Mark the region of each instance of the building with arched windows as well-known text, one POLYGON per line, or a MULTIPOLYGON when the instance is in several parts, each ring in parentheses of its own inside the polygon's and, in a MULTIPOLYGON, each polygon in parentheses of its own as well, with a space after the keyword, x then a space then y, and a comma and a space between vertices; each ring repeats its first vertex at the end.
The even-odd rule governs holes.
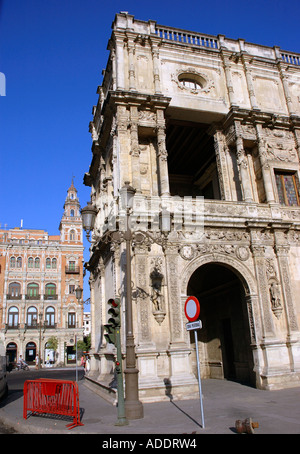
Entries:
MULTIPOLYGON (((166 391, 179 398, 197 396, 197 373, 194 334, 186 330, 185 301, 189 295, 197 296, 201 307, 202 328, 198 335, 202 377, 239 380, 261 388, 272 389, 298 385, 300 376, 300 261, 300 54, 225 37, 208 35, 157 24, 154 20, 142 21, 123 11, 115 16, 108 45, 109 56, 90 126, 92 137, 92 159, 84 181, 91 189, 91 204, 96 214, 89 261, 91 296, 92 338, 92 375, 98 383, 109 384, 114 367, 115 351, 103 335, 108 319, 108 300, 118 295, 121 300, 123 354, 134 344, 140 400, 145 401, 166 399, 166 391), (123 205, 122 193, 135 193, 130 206, 123 205), (127 297, 129 285, 132 301, 127 297), (129 307, 132 324, 128 324, 129 307)), ((125 363, 125 378, 131 372, 125 363)))
POLYGON ((82 222, 77 192, 72 180, 64 205, 64 210, 59 227, 60 235, 49 235, 46 230, 15 228, 6 230, 0 229, 0 323, 1 335, 5 343, 10 361, 14 362, 20 355, 31 365, 38 353, 44 361, 49 353, 52 362, 56 364, 72 364, 75 360, 73 348, 75 344, 75 339, 83 339, 83 306, 76 300, 75 291, 76 286, 83 287, 83 251, 82 222), (58 341, 58 347, 55 356, 46 343, 53 335, 58 341))

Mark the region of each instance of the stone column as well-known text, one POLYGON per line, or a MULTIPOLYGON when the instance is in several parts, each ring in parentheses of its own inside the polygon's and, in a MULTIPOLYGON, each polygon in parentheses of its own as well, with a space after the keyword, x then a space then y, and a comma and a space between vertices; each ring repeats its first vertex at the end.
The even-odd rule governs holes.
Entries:
POLYGON ((178 262, 179 258, 178 253, 178 248, 175 246, 167 246, 165 253, 166 259, 167 280, 168 298, 169 305, 168 310, 169 310, 170 332, 170 345, 184 342, 183 325, 183 309, 181 305, 179 282, 179 273, 178 262))
POLYGON ((274 231, 275 241, 275 251, 277 258, 280 279, 283 299, 283 304, 286 316, 287 324, 287 335, 286 344, 288 351, 290 372, 300 372, 300 335, 295 306, 293 298, 291 282, 289 270, 290 270, 288 259, 289 246, 285 243, 283 245, 283 232, 278 232, 274 231))
POLYGON ((115 30, 115 47, 116 79, 116 86, 117 90, 124 90, 125 88, 124 74, 123 70, 124 66, 124 41, 123 34, 118 35, 115 30))
POLYGON ((129 156, 130 146, 130 137, 128 133, 128 125, 129 121, 127 109, 125 105, 118 105, 117 108, 116 120, 117 130, 117 137, 116 152, 118 157, 119 163, 119 170, 120 182, 121 188, 126 181, 132 182, 131 177, 132 177, 131 173, 129 156))
POLYGON ((148 245, 135 246, 135 281, 137 309, 138 310, 137 319, 139 327, 137 342, 140 348, 154 348, 154 343, 151 336, 151 323, 150 321, 152 316, 150 308, 149 293, 149 272, 147 255, 148 257, 148 245))
POLYGON ((159 65, 159 54, 158 43, 154 42, 152 37, 151 39, 151 43, 153 62, 154 82, 155 93, 160 95, 161 91, 160 84, 159 65))
POLYGON ((218 174, 218 178, 221 197, 222 200, 230 201, 232 198, 230 187, 229 177, 228 172, 228 167, 226 161, 225 143, 223 133, 220 131, 214 131, 214 146, 216 158, 218 174))
POLYGON ((242 136, 238 133, 236 137, 236 150, 238 167, 239 169, 240 179, 243 195, 243 200, 246 202, 253 202, 252 187, 249 173, 247 157, 244 149, 242 136))
POLYGON ((245 72, 249 96, 252 109, 259 110, 255 94, 253 83, 251 71, 249 68, 249 61, 252 57, 243 53, 242 56, 242 60, 245 72))
POLYGON ((251 248, 253 256, 256 277, 258 285, 259 293, 259 299, 261 315, 261 320, 262 336, 264 340, 275 337, 275 330, 272 315, 269 295, 269 291, 267 278, 265 258, 265 247, 257 243, 252 243, 251 248))
POLYGON ((169 365, 170 369, 169 376, 171 386, 178 386, 182 387, 187 386, 185 393, 189 391, 188 387, 196 383, 196 378, 193 373, 190 355, 191 353, 190 347, 186 342, 186 338, 184 330, 186 321, 183 320, 184 314, 184 310, 183 303, 181 299, 179 282, 180 282, 178 262, 179 261, 178 250, 177 246, 168 246, 165 253, 166 260, 168 299, 168 305, 170 340, 169 348, 167 352, 169 357, 169 365))
MULTIPOLYGON (((299 334, 299 329, 297 321, 295 306, 293 300, 289 270, 288 258, 289 246, 285 244, 281 244, 275 243, 275 251, 277 259, 280 278, 284 305, 286 313, 287 321, 287 327, 288 337, 292 337, 294 333, 299 334)), ((276 232, 275 237, 276 239, 277 234, 276 232)))
POLYGON ((128 40, 127 45, 128 51, 129 71, 129 90, 132 91, 136 91, 135 71, 134 58, 134 53, 135 49, 133 37, 131 36, 127 33, 128 40))
POLYGON ((166 141, 165 126, 164 111, 161 109, 157 109, 157 125, 156 129, 157 133, 157 145, 158 171, 159 191, 159 195, 169 195, 169 180, 167 158, 166 141))
POLYGON ((300 130, 298 128, 294 127, 294 133, 296 145, 298 155, 299 161, 300 159, 300 130))
POLYGON ((222 56, 225 73, 225 77, 227 86, 228 93, 230 105, 231 107, 236 106, 237 106, 233 85, 231 74, 231 67, 229 58, 231 54, 231 52, 221 48, 221 54, 222 56))
POLYGON ((261 166, 265 192, 266 198, 267 203, 275 203, 274 191, 272 183, 270 167, 269 163, 268 163, 262 131, 262 124, 256 124, 256 132, 258 140, 257 141, 259 155, 261 166))
POLYGON ((290 115, 291 115, 295 114, 291 97, 288 84, 288 76, 286 72, 285 71, 288 66, 288 64, 284 63, 282 60, 279 47, 275 46, 274 48, 275 50, 275 54, 277 58, 277 63, 278 69, 282 83, 285 97, 287 105, 287 109, 290 115))
POLYGON ((131 148, 130 153, 131 157, 132 177, 132 185, 137 192, 141 192, 141 185, 140 162, 140 155, 138 135, 138 110, 137 106, 130 106, 130 132, 131 148))

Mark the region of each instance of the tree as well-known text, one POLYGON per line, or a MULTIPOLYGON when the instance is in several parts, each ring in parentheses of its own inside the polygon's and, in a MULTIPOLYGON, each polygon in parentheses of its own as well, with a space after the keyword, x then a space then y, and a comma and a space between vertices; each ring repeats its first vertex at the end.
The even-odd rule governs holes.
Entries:
POLYGON ((58 346, 58 340, 55 336, 51 336, 48 341, 47 343, 47 347, 55 352, 57 350, 58 346))

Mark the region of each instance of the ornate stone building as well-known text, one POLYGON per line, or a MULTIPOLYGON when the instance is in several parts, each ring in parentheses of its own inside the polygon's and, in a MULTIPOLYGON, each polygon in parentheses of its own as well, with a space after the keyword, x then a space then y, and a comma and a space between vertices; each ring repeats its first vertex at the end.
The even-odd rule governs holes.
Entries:
POLYGON ((90 271, 92 330, 92 375, 97 382, 107 384, 113 371, 115 350, 103 339, 103 326, 107 321, 107 300, 115 296, 121 296, 123 320, 122 336, 125 345, 125 287, 126 263, 122 235, 110 235, 121 230, 120 190, 128 181, 135 191, 134 230, 131 239, 131 278, 134 339, 139 375, 139 396, 142 401, 165 399, 167 387, 175 397, 190 397, 197 392, 195 344, 193 334, 187 331, 184 305, 188 295, 195 295, 200 303, 203 329, 199 330, 201 373, 204 378, 231 378, 270 390, 299 384, 300 366, 300 300, 300 215, 299 182, 300 124, 300 55, 223 36, 210 36, 138 20, 128 13, 119 13, 114 19, 111 38, 108 43, 109 57, 90 127, 92 135, 92 161, 83 181, 91 188, 91 202, 97 210, 88 266, 90 271), (171 212, 172 225, 170 231, 155 229, 158 213, 166 208, 171 212), (201 233, 193 227, 198 209, 203 222, 201 233), (192 204, 190 210, 180 211, 185 200, 192 204), (204 204, 195 205, 195 201, 202 197, 204 204), (150 209, 155 200, 158 208, 150 209), (145 233, 136 233, 137 226, 145 233))
POLYGON ((14 228, 7 230, 0 229, 0 330, 0 335, 5 344, 10 362, 14 362, 21 355, 29 364, 33 364, 36 354, 40 353, 43 363, 49 353, 52 362, 56 364, 62 363, 69 364, 76 362, 73 349, 76 335, 78 339, 83 339, 83 306, 79 304, 75 296, 75 289, 78 285, 83 286, 83 251, 82 222, 77 191, 72 182, 68 190, 60 225, 60 235, 50 235, 45 230, 35 229, 14 228), (58 341, 58 346, 55 357, 46 343, 53 335, 58 341))

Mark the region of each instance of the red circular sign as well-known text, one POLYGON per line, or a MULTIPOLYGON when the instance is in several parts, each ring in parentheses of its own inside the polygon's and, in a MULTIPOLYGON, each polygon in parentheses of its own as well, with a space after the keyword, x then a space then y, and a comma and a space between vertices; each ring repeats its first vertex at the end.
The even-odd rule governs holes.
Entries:
POLYGON ((197 298, 193 296, 189 296, 191 297, 188 297, 185 303, 185 308, 184 308, 187 319, 191 322, 197 320, 200 314, 200 304, 197 298))

